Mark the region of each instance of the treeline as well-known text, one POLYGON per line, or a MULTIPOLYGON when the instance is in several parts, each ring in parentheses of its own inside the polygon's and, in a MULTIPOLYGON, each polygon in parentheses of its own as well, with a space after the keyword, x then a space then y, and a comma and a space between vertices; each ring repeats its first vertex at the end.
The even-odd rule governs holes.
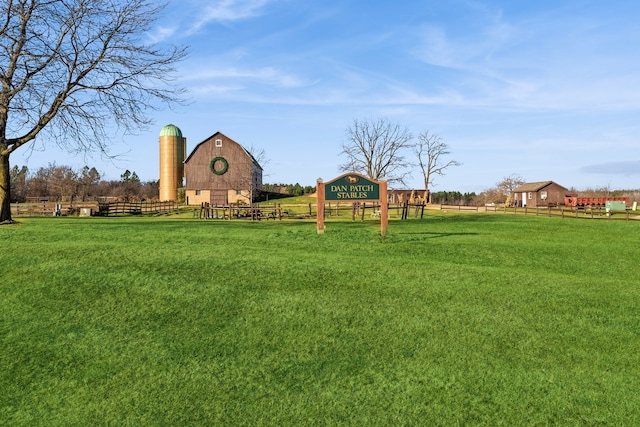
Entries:
MULTIPOLYGON (((94 167, 85 166, 78 171, 68 166, 59 166, 55 164, 50 164, 46 167, 42 167, 32 172, 25 166, 20 167, 15 166, 10 170, 11 188, 11 203, 20 203, 45 200, 55 202, 87 201, 108 198, 123 201, 157 200, 159 196, 159 181, 152 181, 142 182, 135 171, 126 170, 117 181, 113 180, 103 180, 98 170, 94 167)), ((263 191, 288 196, 297 196, 315 193, 315 186, 303 186, 298 183, 292 184, 263 184, 263 191)))
POLYGON ((265 192, 285 195, 292 196, 300 196, 308 194, 313 194, 316 190, 316 186, 302 186, 298 183, 292 184, 283 184, 263 184, 262 189, 265 192))
POLYGON ((466 193, 462 193, 458 191, 441 191, 437 192, 431 192, 431 203, 437 204, 454 205, 472 205, 477 197, 476 192, 466 193))
POLYGON ((11 203, 18 203, 46 200, 50 201, 67 202, 97 200, 101 198, 111 198, 124 201, 156 200, 159 194, 159 185, 157 181, 142 182, 135 172, 127 170, 122 174, 119 181, 102 180, 100 174, 95 167, 84 166, 81 170, 75 170, 68 166, 58 166, 53 163, 48 166, 40 168, 34 172, 29 171, 26 166, 19 167, 15 166, 10 170, 11 188, 11 203))

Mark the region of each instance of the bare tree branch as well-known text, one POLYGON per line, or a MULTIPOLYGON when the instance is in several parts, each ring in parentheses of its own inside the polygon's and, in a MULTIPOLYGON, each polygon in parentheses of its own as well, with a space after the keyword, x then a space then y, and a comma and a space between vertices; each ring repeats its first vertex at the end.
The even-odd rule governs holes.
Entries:
POLYGON ((13 0, 0 3, 0 204, 0 222, 11 218, 8 209, 9 182, 7 173, 11 153, 34 140, 44 131, 51 141, 68 150, 81 152, 96 151, 107 154, 114 127, 129 134, 152 123, 148 112, 183 101, 184 90, 172 85, 176 64, 186 56, 186 48, 176 46, 158 46, 148 42, 146 36, 164 5, 150 0, 13 0))
POLYGON ((427 130, 419 135, 417 142, 413 146, 413 151, 417 158, 424 180, 425 189, 429 190, 431 185, 433 185, 433 179, 434 175, 444 175, 444 171, 450 167, 459 166, 462 164, 454 160, 450 160, 443 163, 442 157, 450 154, 449 148, 447 144, 443 142, 440 136, 436 134, 430 134, 427 130))
POLYGON ((339 167, 343 171, 352 171, 360 173, 374 180, 386 180, 390 182, 403 183, 408 175, 408 166, 404 154, 410 143, 412 136, 408 129, 382 118, 366 120, 354 120, 353 125, 346 129, 346 141, 343 145, 341 154, 347 158, 346 162, 339 167))
POLYGON ((505 177, 499 182, 496 184, 496 188, 499 192, 505 196, 512 196, 514 189, 524 184, 525 182, 521 176, 517 174, 512 174, 511 176, 505 177))

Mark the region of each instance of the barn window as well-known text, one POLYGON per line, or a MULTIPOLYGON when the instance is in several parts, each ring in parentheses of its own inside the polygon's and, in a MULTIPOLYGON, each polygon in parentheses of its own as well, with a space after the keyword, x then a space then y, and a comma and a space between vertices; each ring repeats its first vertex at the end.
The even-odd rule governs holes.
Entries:
POLYGON ((195 190, 195 195, 197 196, 201 195, 201 190, 195 190))
POLYGON ((220 139, 216 139, 215 142, 215 146, 218 147, 222 147, 222 140, 220 139))
POLYGON ((546 200, 548 196, 546 191, 541 191, 540 194, 542 200, 546 200))
POLYGON ((532 192, 528 192, 528 199, 532 199, 532 192))

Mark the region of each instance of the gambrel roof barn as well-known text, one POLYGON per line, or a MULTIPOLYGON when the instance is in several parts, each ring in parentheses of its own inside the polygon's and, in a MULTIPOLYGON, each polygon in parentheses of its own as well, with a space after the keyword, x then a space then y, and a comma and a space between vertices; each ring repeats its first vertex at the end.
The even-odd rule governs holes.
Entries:
POLYGON ((262 188, 262 177, 263 169, 249 151, 235 141, 220 132, 217 132, 198 144, 184 162, 184 168, 186 180, 185 193, 187 204, 200 204, 204 202, 209 203, 213 206, 223 206, 232 203, 250 203, 255 200, 262 188))

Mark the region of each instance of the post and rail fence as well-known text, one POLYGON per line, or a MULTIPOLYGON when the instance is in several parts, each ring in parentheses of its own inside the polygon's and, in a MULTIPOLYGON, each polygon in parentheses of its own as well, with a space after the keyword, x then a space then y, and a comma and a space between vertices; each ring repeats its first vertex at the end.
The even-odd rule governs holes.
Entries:
MULTIPOLYGON (((423 218, 425 210, 432 210, 489 213, 517 214, 543 216, 557 216, 562 218, 636 220, 640 220, 640 213, 628 207, 623 210, 608 210, 603 206, 575 206, 555 205, 532 207, 520 207, 501 205, 484 206, 411 204, 406 202, 389 204, 388 210, 403 220, 410 218, 423 218)), ((155 201, 133 202, 122 201, 102 202, 78 202, 66 203, 44 201, 40 202, 11 203, 11 215, 17 217, 62 216, 78 215, 83 216, 109 216, 150 214, 177 211, 180 207, 177 202, 170 201, 160 202, 155 201)), ((238 205, 234 204, 219 206, 203 203, 200 208, 193 208, 193 216, 203 219, 231 219, 246 218, 254 220, 269 219, 304 219, 315 218, 317 213, 317 205, 313 203, 301 204, 238 205)), ((370 218, 379 219, 380 203, 371 202, 327 203, 325 207, 325 217, 351 217, 352 220, 370 218)))
POLYGON ((175 211, 179 209, 178 203, 174 201, 140 201, 136 202, 122 201, 117 201, 105 203, 99 202, 69 202, 65 203, 44 201, 40 203, 15 203, 11 204, 11 210, 12 216, 18 217, 49 216, 68 216, 72 215, 89 216, 103 216, 126 215, 146 214, 168 212, 175 211))

